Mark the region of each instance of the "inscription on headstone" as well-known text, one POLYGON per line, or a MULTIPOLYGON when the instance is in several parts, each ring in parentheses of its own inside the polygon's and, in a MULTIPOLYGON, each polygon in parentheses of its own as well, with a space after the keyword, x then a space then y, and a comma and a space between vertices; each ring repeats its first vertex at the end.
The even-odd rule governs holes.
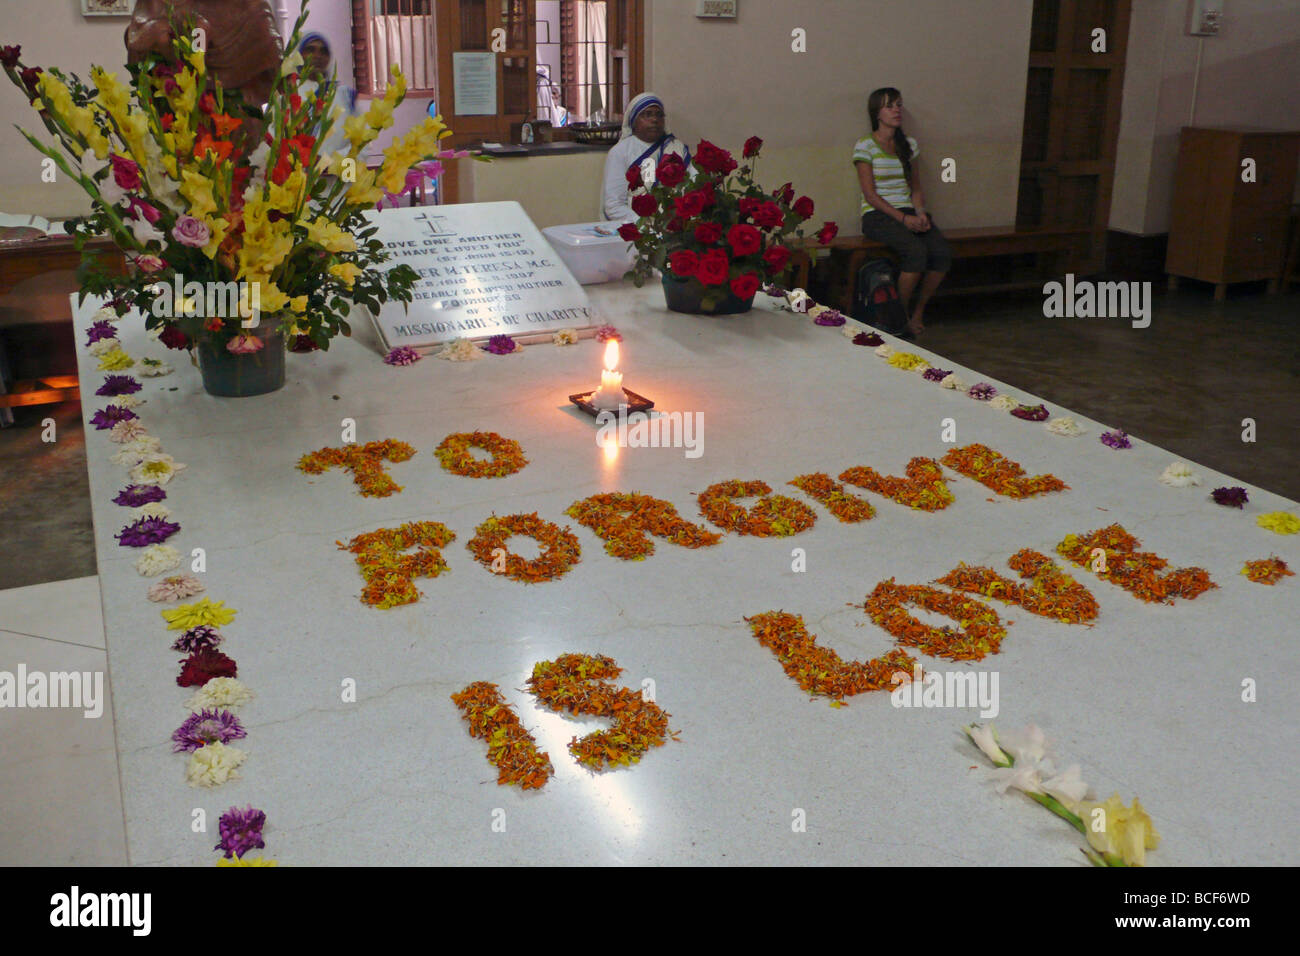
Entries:
POLYGON ((387 302, 373 319, 386 348, 398 346, 429 347, 460 337, 479 339, 502 333, 517 336, 566 328, 586 328, 603 322, 580 286, 517 201, 390 209, 366 213, 392 257, 386 265, 409 264, 419 276, 408 311, 399 303, 387 302))

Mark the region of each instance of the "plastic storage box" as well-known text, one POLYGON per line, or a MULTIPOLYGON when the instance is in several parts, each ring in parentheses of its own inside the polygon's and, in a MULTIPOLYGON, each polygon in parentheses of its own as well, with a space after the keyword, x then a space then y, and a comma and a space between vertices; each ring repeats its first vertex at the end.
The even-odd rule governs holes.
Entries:
POLYGON ((620 280, 632 266, 634 259, 634 249, 631 243, 625 241, 617 234, 618 222, 598 222, 547 227, 541 231, 580 284, 596 284, 620 280))

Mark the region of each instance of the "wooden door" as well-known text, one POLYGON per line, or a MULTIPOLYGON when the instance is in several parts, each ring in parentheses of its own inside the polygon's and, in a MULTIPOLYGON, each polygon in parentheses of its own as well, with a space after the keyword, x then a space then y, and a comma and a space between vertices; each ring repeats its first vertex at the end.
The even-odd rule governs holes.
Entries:
POLYGON ((1017 228, 1079 229, 1081 237, 1073 270, 1081 275, 1100 271, 1104 258, 1114 171, 1131 0, 1034 0, 1017 210, 1017 228))

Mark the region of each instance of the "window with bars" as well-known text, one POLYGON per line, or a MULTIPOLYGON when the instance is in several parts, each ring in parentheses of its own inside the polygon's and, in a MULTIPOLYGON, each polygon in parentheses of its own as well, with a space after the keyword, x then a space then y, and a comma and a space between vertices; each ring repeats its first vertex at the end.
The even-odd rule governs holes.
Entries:
POLYGON ((399 65, 408 83, 408 95, 436 96, 438 87, 435 0, 352 0, 352 39, 354 70, 357 91, 364 95, 383 95, 387 88, 392 64, 399 65))
POLYGON ((641 2, 635 0, 538 0, 539 24, 548 23, 553 40, 550 44, 539 38, 539 60, 558 65, 550 74, 551 90, 544 88, 539 75, 539 117, 546 118, 542 109, 550 105, 553 125, 618 120, 633 93, 634 76, 638 75, 641 34, 641 2))

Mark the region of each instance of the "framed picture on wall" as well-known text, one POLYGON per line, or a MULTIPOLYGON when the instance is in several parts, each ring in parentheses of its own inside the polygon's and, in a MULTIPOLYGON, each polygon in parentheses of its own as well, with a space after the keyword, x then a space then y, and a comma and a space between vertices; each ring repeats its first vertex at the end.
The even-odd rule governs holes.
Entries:
POLYGON ((130 16, 134 10, 135 0, 81 0, 83 16, 130 16))

